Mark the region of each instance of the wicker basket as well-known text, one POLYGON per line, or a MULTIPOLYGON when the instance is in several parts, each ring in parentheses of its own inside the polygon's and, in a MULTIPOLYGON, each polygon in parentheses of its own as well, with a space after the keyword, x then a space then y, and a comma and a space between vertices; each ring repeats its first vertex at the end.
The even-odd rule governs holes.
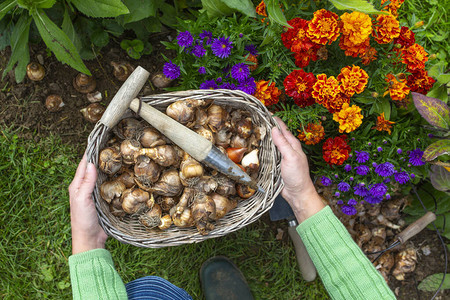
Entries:
MULTIPOLYGON (((174 101, 191 98, 200 99, 213 99, 214 103, 244 109, 251 112, 253 124, 264 126, 267 130, 267 134, 261 142, 260 153, 260 169, 257 182, 265 191, 265 193, 258 192, 248 199, 240 201, 237 207, 231 211, 223 218, 215 222, 215 229, 205 236, 200 235, 195 227, 189 228, 179 228, 174 226, 164 231, 157 229, 148 229, 141 225, 138 220, 128 217, 120 219, 112 215, 106 202, 100 197, 99 190, 100 185, 108 178, 100 171, 93 196, 101 225, 107 234, 122 242, 141 247, 158 248, 200 242, 206 239, 222 236, 239 229, 255 221, 271 208, 274 200, 281 190, 282 184, 280 173, 280 164, 281 156, 272 142, 270 131, 272 127, 277 125, 264 105, 256 98, 240 91, 224 90, 192 90, 181 92, 153 95, 141 98, 142 101, 164 112, 166 107, 174 101)), ((110 128, 100 121, 95 127, 89 136, 87 152, 88 160, 98 166, 98 155, 100 150, 104 148, 106 142, 112 135, 110 128)), ((129 109, 121 118, 129 117, 134 114, 129 109)))

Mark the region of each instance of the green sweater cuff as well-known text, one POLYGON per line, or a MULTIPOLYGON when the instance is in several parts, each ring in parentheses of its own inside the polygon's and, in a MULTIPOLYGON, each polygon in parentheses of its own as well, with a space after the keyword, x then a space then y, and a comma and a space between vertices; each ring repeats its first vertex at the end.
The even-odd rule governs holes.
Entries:
POLYGON ((73 299, 81 299, 85 300, 96 299, 127 299, 127 295, 124 283, 115 269, 113 261, 110 252, 104 249, 96 249, 73 255, 69 257, 69 264, 73 297, 73 299))
POLYGON ((372 264, 353 240, 347 230, 334 214, 330 207, 328 206, 303 222, 297 227, 297 231, 300 235, 317 270, 326 288, 332 299, 395 299, 394 295, 381 275, 372 264))

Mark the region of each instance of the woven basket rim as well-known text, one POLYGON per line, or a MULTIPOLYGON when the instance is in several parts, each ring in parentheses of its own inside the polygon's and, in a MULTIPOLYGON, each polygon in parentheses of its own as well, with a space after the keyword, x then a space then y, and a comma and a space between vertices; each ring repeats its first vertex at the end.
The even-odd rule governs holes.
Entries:
MULTIPOLYGON (((272 207, 275 198, 280 192, 283 186, 280 168, 281 155, 273 144, 270 130, 275 126, 279 127, 265 106, 256 98, 241 91, 233 90, 187 90, 146 96, 139 98, 144 102, 160 110, 164 109, 169 104, 175 101, 191 98, 200 99, 212 99, 216 103, 237 107, 243 107, 250 111, 252 119, 266 128, 266 135, 261 142, 260 153, 261 166, 258 177, 258 184, 262 185, 265 190, 264 194, 258 192, 248 199, 240 202, 233 215, 233 210, 223 218, 216 222, 216 228, 207 235, 203 236, 198 233, 196 228, 178 228, 173 226, 167 231, 156 230, 143 232, 142 225, 138 226, 131 221, 125 225, 118 222, 117 218, 111 215, 105 201, 99 196, 99 187, 106 177, 100 170, 93 196, 100 224, 108 235, 122 242, 141 247, 158 248, 200 242, 208 239, 222 236, 240 229, 254 222, 272 207)), ((87 154, 88 160, 98 166, 98 155, 112 130, 102 123, 98 122, 88 138, 87 154)), ((122 118, 134 115, 129 108, 122 118)))

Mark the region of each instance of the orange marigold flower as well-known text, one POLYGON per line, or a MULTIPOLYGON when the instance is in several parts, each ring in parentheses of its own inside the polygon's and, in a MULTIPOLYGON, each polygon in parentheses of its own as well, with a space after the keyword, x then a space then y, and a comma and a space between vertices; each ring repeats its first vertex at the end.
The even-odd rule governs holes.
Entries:
POLYGON ((337 79, 340 83, 340 91, 346 94, 351 97, 356 93, 359 94, 363 92, 368 82, 369 77, 365 70, 362 69, 358 66, 351 66, 353 67, 347 66, 341 69, 341 73, 337 77, 337 79))
POLYGON ((417 69, 419 70, 415 70, 412 74, 408 76, 407 80, 407 84, 411 89, 412 92, 416 92, 425 95, 430 91, 434 84, 436 80, 431 77, 428 76, 428 72, 427 71, 422 69, 417 69))
POLYGON ((367 38, 366 40, 359 44, 353 44, 350 38, 346 36, 341 36, 339 44, 340 48, 345 51, 345 55, 348 56, 357 57, 358 55, 360 56, 364 54, 370 46, 370 38, 367 38))
POLYGON ((324 160, 329 164, 342 165, 344 161, 348 159, 351 151, 351 147, 346 143, 347 135, 343 135, 333 138, 328 138, 324 143, 322 148, 324 160))
POLYGON ((385 119, 384 112, 379 116, 377 118, 377 122, 375 127, 372 127, 372 129, 375 129, 379 131, 387 131, 390 135, 391 133, 392 124, 395 124, 395 122, 392 122, 385 119))
POLYGON ((254 96, 260 100, 265 106, 269 106, 278 103, 281 92, 275 85, 275 82, 272 82, 269 86, 269 81, 260 80, 256 82, 256 90, 254 94, 254 96))
POLYGON ((407 65, 408 70, 412 71, 425 68, 425 64, 428 60, 428 54, 421 45, 415 44, 414 44, 410 47, 402 50, 402 55, 403 63, 407 65))
POLYGON ((325 136, 324 129, 320 122, 318 123, 308 123, 307 127, 302 131, 303 130, 298 130, 299 133, 298 137, 301 141, 305 142, 306 145, 314 145, 320 142, 324 137, 325 136))
POLYGON ((314 12, 314 16, 308 25, 307 35, 312 42, 323 45, 330 44, 337 39, 340 33, 340 26, 338 20, 338 15, 330 11, 323 9, 314 12))
POLYGON ((247 54, 249 55, 247 56, 246 61, 250 62, 253 64, 248 64, 248 66, 250 70, 251 71, 255 71, 258 67, 258 61, 256 56, 251 54, 247 54))
POLYGON ((388 86, 387 90, 384 94, 383 96, 384 96, 389 93, 392 100, 399 101, 403 99, 409 94, 410 90, 406 83, 406 78, 397 78, 400 77, 404 77, 404 74, 400 74, 401 76, 396 77, 392 74, 387 74, 385 81, 388 82, 388 86))
POLYGON ((400 34, 400 26, 398 20, 391 14, 386 15, 378 15, 378 16, 374 25, 373 35, 377 43, 382 44, 387 44, 392 42, 394 38, 398 37, 400 34))
POLYGON ((363 64, 366 65, 371 64, 369 63, 375 60, 376 60, 377 52, 378 51, 374 48, 370 46, 369 46, 366 51, 363 55, 360 55, 363 64))
POLYGON ((354 45, 360 44, 366 41, 369 37, 372 31, 372 22, 370 17, 366 14, 359 12, 353 12, 351 13, 345 13, 339 17, 342 22, 342 26, 341 30, 342 34, 346 36, 354 45))
POLYGON ((342 108, 343 104, 347 103, 348 105, 350 102, 350 97, 347 95, 341 92, 339 93, 338 93, 334 99, 328 102, 326 107, 330 113, 334 114, 336 112, 340 111, 342 108))
MULTIPOLYGON (((399 49, 407 48, 411 46, 415 43, 415 34, 407 27, 402 25, 399 37, 395 38, 394 40, 394 44, 397 44, 401 46, 401 48, 399 49)), ((394 47, 394 51, 395 50, 398 48, 394 47)))
POLYGON ((319 74, 316 81, 313 86, 312 96, 315 100, 315 102, 324 106, 324 107, 328 107, 328 103, 334 100, 339 91, 339 84, 335 77, 331 75, 328 79, 326 74, 319 74))
POLYGON ((344 132, 349 133, 353 131, 359 127, 362 123, 363 117, 361 113, 361 108, 356 105, 352 105, 351 108, 348 103, 344 103, 340 111, 333 114, 333 120, 339 123, 339 132, 342 133, 344 132))
POLYGON ((256 12, 257 14, 262 16, 267 17, 266 9, 266 5, 265 5, 264 1, 261 1, 256 8, 256 12))
POLYGON ((381 3, 381 5, 383 5, 387 2, 389 1, 390 3, 382 10, 386 10, 388 11, 394 15, 397 16, 397 11, 400 7, 403 4, 404 0, 382 0, 381 3))

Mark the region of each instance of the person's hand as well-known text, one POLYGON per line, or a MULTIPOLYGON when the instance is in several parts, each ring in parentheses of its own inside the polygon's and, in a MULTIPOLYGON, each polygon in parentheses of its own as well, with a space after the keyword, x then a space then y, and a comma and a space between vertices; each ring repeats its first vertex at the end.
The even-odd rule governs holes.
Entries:
POLYGON ((86 154, 79 164, 74 178, 69 187, 71 223, 72 231, 72 253, 75 254, 98 248, 104 248, 107 236, 99 224, 96 210, 94 202, 92 198, 92 193, 94 189, 97 177, 97 171, 95 167, 92 163, 87 163, 86 154))
POLYGON ((283 197, 290 204, 299 223, 321 210, 325 206, 321 198, 316 191, 310 176, 307 158, 302 149, 300 141, 290 132, 285 124, 277 117, 274 118, 281 128, 281 132, 276 126, 272 130, 272 137, 274 143, 282 155, 281 166, 281 176, 285 185, 281 193, 283 197))

